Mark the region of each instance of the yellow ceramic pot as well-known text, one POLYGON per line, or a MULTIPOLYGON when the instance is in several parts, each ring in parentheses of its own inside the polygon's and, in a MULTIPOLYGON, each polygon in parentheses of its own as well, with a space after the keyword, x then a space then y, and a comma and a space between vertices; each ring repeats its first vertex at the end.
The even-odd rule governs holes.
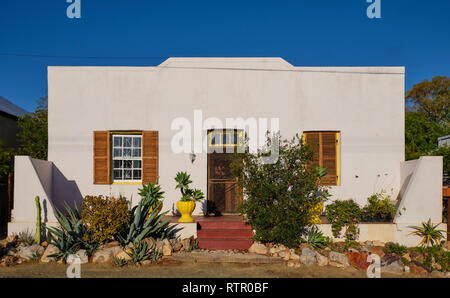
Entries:
MULTIPOLYGON (((160 201, 159 207, 157 209, 158 212, 156 213, 159 214, 161 212, 163 205, 162 201, 161 203, 160 201)), ((148 217, 147 217, 148 219, 151 215, 153 210, 153 206, 151 206, 148 213, 148 217)))
POLYGON ((178 222, 186 223, 190 223, 194 222, 194 220, 191 216, 192 213, 195 208, 196 204, 196 202, 194 201, 178 201, 177 204, 177 208, 181 215, 180 220, 179 218, 178 222))

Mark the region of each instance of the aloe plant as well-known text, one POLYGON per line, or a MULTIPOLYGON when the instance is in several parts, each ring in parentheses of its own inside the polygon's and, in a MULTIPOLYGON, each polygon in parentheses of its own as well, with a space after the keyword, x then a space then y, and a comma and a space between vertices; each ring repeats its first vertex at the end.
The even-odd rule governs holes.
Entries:
POLYGON ((150 255, 149 254, 149 250, 147 242, 139 242, 137 243, 133 243, 132 245, 126 253, 130 258, 130 263, 139 263, 148 259, 149 259, 150 255))
POLYGON ((55 216, 61 228, 46 227, 50 233, 50 243, 58 248, 60 252, 49 256, 57 259, 62 258, 65 263, 67 258, 67 257, 80 249, 86 249, 88 256, 92 255, 99 245, 85 240, 88 233, 87 227, 82 222, 80 212, 75 204, 73 210, 65 203, 66 214, 56 209, 55 216))
POLYGON ((313 226, 308 232, 306 240, 303 241, 307 243, 307 244, 313 247, 313 248, 320 249, 326 246, 330 242, 330 238, 326 236, 324 236, 322 232, 315 226, 313 226))
POLYGON ((430 245, 433 246, 436 244, 439 244, 441 240, 445 237, 444 235, 445 231, 443 230, 439 230, 436 228, 440 225, 439 224, 433 225, 431 222, 431 218, 426 222, 422 222, 422 226, 411 226, 409 227, 415 230, 408 235, 415 235, 423 238, 422 239, 418 246, 424 246, 428 248, 430 245))
POLYGON ((150 209, 152 206, 152 200, 144 198, 142 198, 139 202, 137 206, 133 207, 130 212, 130 220, 121 230, 116 236, 116 239, 124 246, 131 242, 136 243, 141 242, 144 238, 151 237, 163 239, 173 237, 174 231, 172 227, 169 227, 169 221, 162 221, 163 217, 169 212, 167 211, 161 214, 160 215, 158 209, 154 207, 150 213, 150 209))

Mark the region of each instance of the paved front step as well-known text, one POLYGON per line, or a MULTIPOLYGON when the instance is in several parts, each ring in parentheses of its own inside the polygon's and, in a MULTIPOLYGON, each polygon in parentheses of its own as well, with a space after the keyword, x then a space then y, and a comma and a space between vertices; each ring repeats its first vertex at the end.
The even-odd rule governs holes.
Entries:
POLYGON ((197 237, 200 239, 215 239, 219 238, 228 239, 251 239, 253 235, 253 233, 251 229, 199 229, 201 230, 197 230, 197 237))
POLYGON ((246 239, 214 238, 215 239, 208 238, 204 238, 198 237, 198 247, 203 249, 216 250, 229 250, 233 249, 240 250, 248 250, 254 242, 250 239, 246 239))
POLYGON ((252 230, 250 225, 240 221, 198 221, 199 229, 204 229, 202 230, 209 229, 248 229, 252 230))

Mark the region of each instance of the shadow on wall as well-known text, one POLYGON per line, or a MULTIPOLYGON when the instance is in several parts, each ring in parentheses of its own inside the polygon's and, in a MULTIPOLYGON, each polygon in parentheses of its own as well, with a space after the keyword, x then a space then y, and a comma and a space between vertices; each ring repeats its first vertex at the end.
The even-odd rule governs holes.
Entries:
POLYGON ((52 182, 53 187, 52 191, 51 202, 53 208, 62 211, 66 210, 66 204, 73 208, 74 205, 80 206, 82 202, 82 195, 75 181, 67 179, 57 167, 52 163, 52 182))

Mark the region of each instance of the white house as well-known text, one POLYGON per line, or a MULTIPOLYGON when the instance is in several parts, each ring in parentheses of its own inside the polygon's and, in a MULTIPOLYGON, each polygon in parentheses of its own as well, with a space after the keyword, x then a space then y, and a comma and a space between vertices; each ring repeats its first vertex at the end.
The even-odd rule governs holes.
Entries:
MULTIPOLYGON (((85 195, 122 195, 137 201, 137 190, 143 182, 158 182, 165 192, 164 211, 176 212, 175 202, 181 197, 173 177, 179 171, 187 171, 191 176, 194 186, 203 190, 222 212, 233 213, 240 198, 226 176, 227 164, 219 153, 208 153, 208 149, 218 145, 233 145, 245 131, 263 136, 267 129, 279 130, 283 138, 290 138, 297 134, 304 134, 307 140, 317 141, 320 145, 320 163, 329 169, 328 183, 334 199, 353 199, 364 205, 367 197, 384 189, 393 199, 400 198, 399 211, 394 221, 397 225, 387 232, 393 240, 403 241, 406 231, 403 227, 432 218, 433 222, 441 222, 442 204, 436 203, 441 200, 442 158, 428 157, 404 163, 404 67, 296 67, 280 58, 171 58, 156 67, 48 67, 49 117, 49 144, 48 161, 37 161, 24 156, 16 158, 14 220, 9 226, 9 233, 34 225, 33 199, 38 194, 47 202, 47 221, 54 221, 51 206, 60 208, 63 201, 79 201, 85 195), (183 133, 189 137, 191 144, 178 142, 183 133)), ((194 214, 207 213, 206 204, 197 204, 194 214)))

